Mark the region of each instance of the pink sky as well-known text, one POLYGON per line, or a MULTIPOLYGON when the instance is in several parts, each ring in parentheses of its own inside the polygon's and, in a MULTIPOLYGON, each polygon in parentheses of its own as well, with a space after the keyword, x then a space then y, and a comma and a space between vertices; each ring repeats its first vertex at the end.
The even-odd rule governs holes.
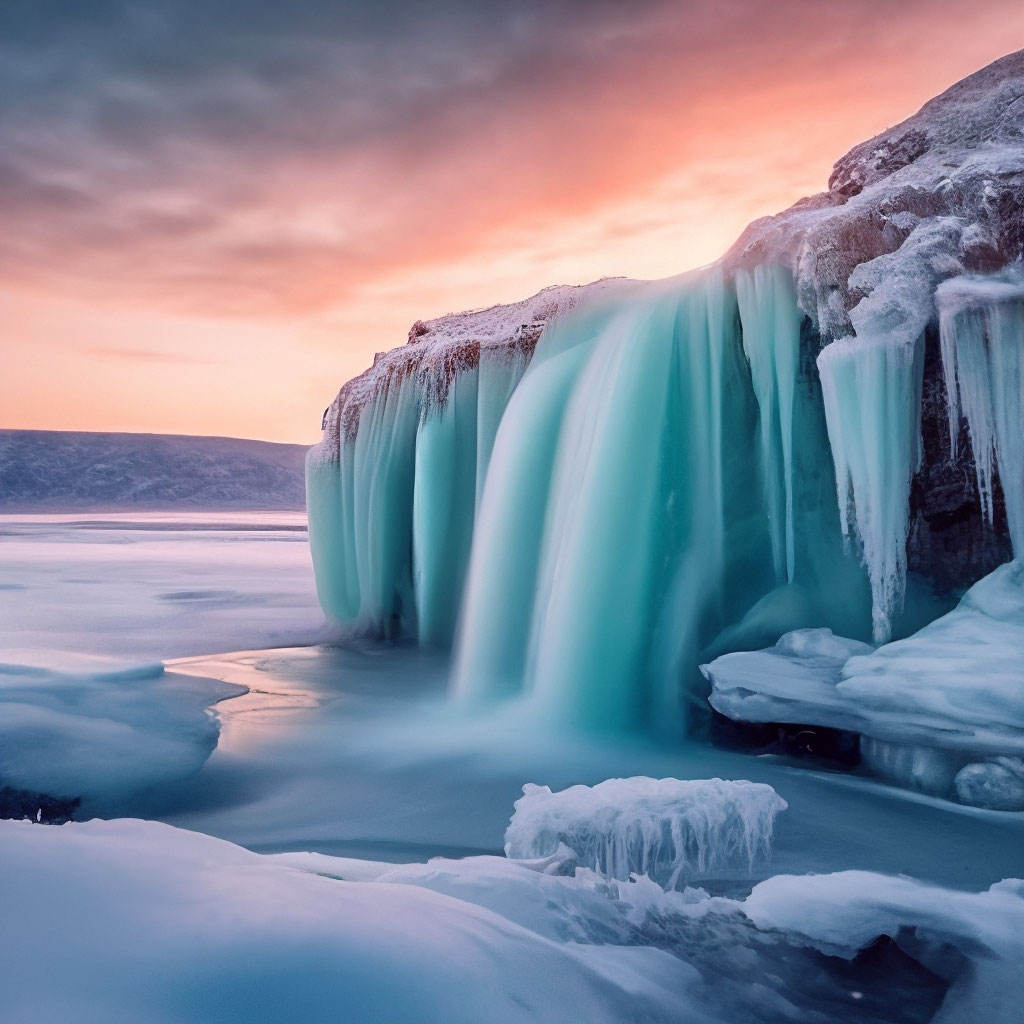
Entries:
POLYGON ((413 320, 524 297, 551 283, 581 283, 605 275, 665 277, 719 257, 749 221, 824 188, 832 162, 851 146, 900 120, 956 80, 1024 43, 1024 6, 1016 2, 773 4, 744 2, 503 4, 489 20, 452 5, 427 24, 403 8, 390 23, 362 17, 342 24, 313 8, 280 33, 270 4, 244 33, 216 18, 195 35, 160 20, 158 4, 138 24, 61 22, 57 40, 26 22, 0 37, 0 91, 16 98, 0 111, 0 201, 6 226, 0 246, 3 361, 0 376, 0 427, 210 433, 304 442, 317 439, 321 412, 342 382, 367 367, 375 351, 401 344, 413 320))

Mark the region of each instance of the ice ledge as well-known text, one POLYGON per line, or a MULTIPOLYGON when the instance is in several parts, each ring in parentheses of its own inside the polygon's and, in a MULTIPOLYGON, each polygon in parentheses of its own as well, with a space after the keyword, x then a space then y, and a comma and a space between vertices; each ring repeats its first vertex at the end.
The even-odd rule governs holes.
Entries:
POLYGON ((861 734, 864 761, 873 770, 917 789, 943 796, 954 795, 963 802, 1004 809, 1024 809, 1024 592, 1024 564, 1015 562, 1004 565, 972 587, 954 610, 908 638, 877 648, 836 637, 828 629, 802 630, 784 635, 772 649, 727 654, 700 668, 713 687, 709 702, 719 713, 738 721, 826 726, 861 734))

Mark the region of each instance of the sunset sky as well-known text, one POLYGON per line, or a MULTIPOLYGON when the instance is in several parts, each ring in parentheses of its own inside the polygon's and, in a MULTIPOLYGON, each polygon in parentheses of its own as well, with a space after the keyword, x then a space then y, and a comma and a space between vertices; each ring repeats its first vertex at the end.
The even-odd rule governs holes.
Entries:
POLYGON ((374 352, 403 342, 413 320, 524 297, 551 283, 583 283, 603 275, 666 276, 720 256, 747 222, 824 188, 832 162, 851 146, 900 120, 953 82, 1024 43, 1024 5, 1018 0, 693 0, 353 2, 329 0, 0 0, 0 427, 212 433, 311 443, 319 435, 320 413, 342 382, 367 366, 374 352))

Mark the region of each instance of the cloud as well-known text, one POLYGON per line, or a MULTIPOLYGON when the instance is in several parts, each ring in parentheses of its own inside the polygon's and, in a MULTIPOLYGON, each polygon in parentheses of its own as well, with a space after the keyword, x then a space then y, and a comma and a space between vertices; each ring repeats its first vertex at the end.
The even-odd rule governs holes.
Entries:
MULTIPOLYGON (((937 33, 934 3, 842 2, 735 0, 491 0, 372 2, 248 0, 10 0, 0 7, 0 199, 6 230, 0 238, 0 270, 6 278, 99 296, 108 293, 171 311, 295 315, 336 304, 385 274, 469 255, 512 230, 548 232, 630 195, 642 195, 679 167, 730 148, 730 135, 749 133, 764 97, 789 85, 806 91, 787 96, 795 134, 818 133, 808 82, 844 80, 861 88, 865 56, 905 42, 909 30, 937 33)), ((946 15, 965 9, 980 17, 979 4, 947 0, 946 15)), ((624 223, 605 232, 609 246, 631 229, 624 223)))

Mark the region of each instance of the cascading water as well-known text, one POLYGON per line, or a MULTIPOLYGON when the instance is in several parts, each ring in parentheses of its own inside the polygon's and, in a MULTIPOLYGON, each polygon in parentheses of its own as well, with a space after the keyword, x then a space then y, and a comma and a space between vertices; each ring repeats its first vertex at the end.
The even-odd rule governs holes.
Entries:
POLYGON ((456 655, 455 689, 464 699, 487 700, 519 693, 551 719, 596 723, 657 722, 680 726, 680 704, 699 653, 717 642, 742 643, 785 622, 841 622, 845 631, 864 633, 868 609, 860 572, 840 551, 830 461, 819 399, 799 367, 800 317, 788 272, 775 267, 740 275, 735 286, 718 267, 637 290, 605 306, 593 306, 550 325, 501 423, 476 525, 456 655), (835 577, 844 572, 857 578, 835 599, 835 577))

